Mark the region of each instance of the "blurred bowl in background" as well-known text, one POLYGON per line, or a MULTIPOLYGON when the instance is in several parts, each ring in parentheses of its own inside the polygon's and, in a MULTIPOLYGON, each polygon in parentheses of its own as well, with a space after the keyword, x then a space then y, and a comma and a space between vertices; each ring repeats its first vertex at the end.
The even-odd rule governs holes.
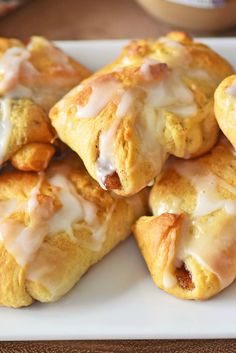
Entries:
POLYGON ((30 0, 0 0, 0 16, 4 16, 18 7, 22 5, 28 1, 30 0))
POLYGON ((149 14, 157 18, 159 18, 171 24, 182 28, 207 32, 223 30, 232 27, 236 24, 236 0, 136 0, 149 14))

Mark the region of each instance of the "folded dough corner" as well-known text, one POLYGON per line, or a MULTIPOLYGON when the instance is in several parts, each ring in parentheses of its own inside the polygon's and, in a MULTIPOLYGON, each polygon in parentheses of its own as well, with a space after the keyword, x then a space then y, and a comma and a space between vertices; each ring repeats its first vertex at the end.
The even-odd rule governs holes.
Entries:
POLYGON ((131 42, 122 52, 118 59, 92 75, 87 79, 83 81, 52 108, 49 114, 53 125, 62 141, 71 147, 81 158, 91 176, 100 183, 101 187, 121 195, 125 196, 134 194, 149 184, 161 171, 168 155, 173 155, 187 159, 202 155, 211 149, 217 141, 219 128, 214 115, 213 98, 215 89, 222 80, 233 72, 231 65, 224 59, 205 45, 195 42, 183 32, 171 32, 167 36, 154 40, 140 40, 131 42))
POLYGON ((80 160, 70 151, 63 160, 52 162, 46 172, 36 173, 29 173, 18 171, 3 172, 0 176, 0 235, 1 239, 0 252, 0 304, 13 307, 29 306, 34 300, 45 302, 55 301, 69 291, 85 272, 121 241, 125 239, 130 233, 133 222, 147 210, 147 194, 146 190, 132 197, 123 199, 115 197, 101 189, 95 181, 89 176, 80 160))
POLYGON ((56 134, 50 123, 48 116, 49 109, 69 90, 90 74, 89 70, 57 48, 50 42, 44 38, 34 36, 29 39, 27 43, 14 39, 0 38, 0 114, 1 124, 0 137, 1 141, 0 146, 0 166, 6 161, 13 158, 13 163, 16 168, 23 170, 28 170, 39 171, 46 168, 51 158, 56 151, 54 144, 56 138, 56 134), (38 156, 42 156, 42 150, 44 150, 44 161, 37 157, 37 164, 34 163, 34 157, 38 156), (46 144, 43 149, 42 144, 46 144))
POLYGON ((156 285, 167 292, 180 298, 202 300, 213 296, 231 284, 236 276, 236 161, 234 152, 230 144, 222 140, 209 154, 196 160, 188 161, 173 159, 169 161, 166 168, 156 182, 151 192, 149 201, 152 209, 153 216, 139 218, 134 227, 135 237, 156 285))

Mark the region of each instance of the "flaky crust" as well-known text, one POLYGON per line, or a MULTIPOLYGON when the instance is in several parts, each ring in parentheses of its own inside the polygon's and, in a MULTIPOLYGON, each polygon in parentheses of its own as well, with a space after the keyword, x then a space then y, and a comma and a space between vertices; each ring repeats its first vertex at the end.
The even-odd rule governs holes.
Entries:
POLYGON ((216 294, 230 284, 235 279, 236 273, 235 253, 236 249, 235 234, 235 218, 234 209, 226 208, 230 205, 234 207, 236 200, 236 177, 236 161, 232 150, 227 142, 221 140, 218 146, 205 156, 194 161, 185 162, 175 160, 171 161, 155 183, 150 195, 150 206, 154 215, 150 217, 141 217, 134 226, 134 235, 156 285, 167 292, 179 298, 201 300, 209 298, 216 294), (191 163, 195 163, 189 168, 203 174, 207 178, 199 189, 201 193, 199 201, 195 184, 202 177, 190 178, 186 169, 191 163), (164 280, 167 272, 171 275, 172 284, 170 285, 164 280), (199 214, 199 202, 201 202, 204 213, 197 215, 197 206, 199 214), (217 199, 211 189, 212 185, 216 187, 217 199), (212 198, 211 200, 204 199, 205 193, 212 198), (180 169, 181 162, 184 167, 180 169))
POLYGON ((83 79, 89 76, 90 71, 78 62, 68 56, 43 37, 33 36, 26 42, 15 39, 0 38, 0 64, 1 68, 0 77, 0 118, 4 127, 10 125, 9 138, 1 148, 5 150, 0 152, 0 165, 7 160, 12 159, 15 167, 21 170, 34 170, 41 168, 45 169, 49 161, 49 157, 53 155, 54 146, 48 147, 48 144, 53 144, 56 138, 56 134, 50 123, 48 116, 48 111, 56 102, 60 98, 83 79), (43 147, 45 154, 45 162, 37 163, 37 166, 33 165, 32 158, 36 158, 39 162, 43 147), (41 145, 28 146, 29 143, 40 143, 41 145), (41 144, 47 143, 44 147, 41 144))
MULTIPOLYGON (((87 202, 92 203, 97 210, 96 215, 101 222, 107 222, 104 231, 105 237, 100 248, 92 249, 93 239, 85 226, 87 221, 83 220, 81 227, 77 229, 74 223, 73 228, 73 236, 65 229, 50 235, 46 234, 38 250, 32 254, 30 262, 23 266, 19 264, 13 254, 7 250, 6 239, 0 243, 0 304, 7 306, 18 307, 30 305, 35 300, 43 302, 50 302, 58 299, 74 286, 83 274, 121 241, 125 239, 130 233, 131 226, 135 219, 146 212, 147 206, 147 195, 146 190, 133 198, 123 199, 115 197, 101 189, 90 177, 77 157, 73 155, 67 155, 64 160, 52 163, 43 178, 37 198, 39 205, 53 205, 53 213, 60 209, 59 189, 50 183, 48 178, 59 173, 66 171, 66 177, 73 185, 79 195, 87 202), (32 273, 36 274, 36 279, 32 280, 32 273)), ((22 201, 28 200, 33 189, 43 174, 16 172, 7 172, 0 175, 0 208, 2 202, 12 200, 22 201)), ((30 215, 26 212, 16 212, 9 217, 28 225, 30 215)))
POLYGON ((17 169, 23 171, 32 171, 39 172, 47 168, 51 159, 56 151, 55 147, 51 144, 49 144, 38 142, 32 142, 34 143, 29 143, 23 146, 11 159, 11 164, 17 169))
POLYGON ((73 87, 91 74, 91 71, 78 62, 71 58, 45 38, 38 36, 33 36, 24 42, 16 39, 0 38, 0 61, 4 59, 4 64, 6 65, 6 69, 11 70, 12 68, 8 66, 8 62, 10 62, 12 54, 5 58, 4 57, 8 49, 20 48, 24 50, 26 55, 28 54, 27 62, 25 67, 19 69, 16 75, 8 85, 1 86, 1 81, 4 80, 4 74, 0 73, 0 95, 3 96, 7 94, 14 97, 16 95, 22 97, 22 93, 12 91, 20 84, 30 90, 27 96, 31 96, 32 100, 41 106, 44 110, 48 111, 59 99, 73 87))
MULTIPOLYGON (((12 99, 8 100, 9 108, 9 117, 11 128, 8 143, 2 159, 1 164, 6 161, 10 159, 24 146, 30 143, 52 144, 55 139, 55 132, 51 125, 49 120, 46 114, 39 106, 35 104, 29 99, 12 99)), ((27 160, 23 163, 27 164, 27 160)), ((30 171, 30 164, 29 169, 30 171)))
POLYGON ((213 104, 213 97, 214 91, 219 82, 232 72, 231 65, 205 45, 193 42, 186 34, 178 32, 173 32, 156 41, 148 40, 142 40, 131 42, 122 52, 119 58, 115 61, 91 76, 80 85, 74 89, 52 108, 50 115, 53 125, 57 131, 60 138, 79 154, 91 176, 101 183, 99 179, 96 164, 101 153, 100 143, 102 135, 114 129, 115 131, 112 143, 109 148, 113 150, 113 162, 114 166, 112 178, 116 178, 114 185, 106 181, 102 183, 108 188, 106 184, 118 194, 129 195, 133 194, 148 184, 160 171, 169 153, 184 158, 192 158, 207 152, 216 142, 218 135, 218 126, 214 117, 213 104), (175 87, 180 83, 192 95, 195 113, 185 113, 184 117, 176 111, 170 111, 167 106, 161 109, 152 108, 148 100, 145 91, 139 88, 161 87, 171 75, 178 77, 175 87), (114 94, 97 114, 80 118, 78 107, 86 107, 93 93, 94 87, 118 85, 114 94), (119 94, 122 90, 130 93, 132 101, 121 119, 117 118, 117 112, 121 106, 119 94))
POLYGON ((223 80, 218 87, 215 92, 215 102, 214 106, 216 119, 220 127, 224 134, 236 149, 236 87, 233 93, 233 89, 231 95, 230 88, 236 85, 236 75, 232 75, 223 80))
POLYGON ((216 294, 220 291, 220 285, 218 277, 199 264, 194 257, 190 257, 186 258, 183 265, 179 268, 176 268, 175 264, 171 262, 170 266, 173 274, 177 280, 175 285, 170 288, 165 286, 163 276, 165 272, 169 254, 174 246, 176 248, 181 236, 181 228, 184 216, 183 214, 179 216, 174 214, 166 213, 159 216, 145 217, 141 217, 136 223, 133 229, 139 248, 146 262, 154 282, 161 289, 179 298, 186 299, 204 300, 209 298, 216 294))

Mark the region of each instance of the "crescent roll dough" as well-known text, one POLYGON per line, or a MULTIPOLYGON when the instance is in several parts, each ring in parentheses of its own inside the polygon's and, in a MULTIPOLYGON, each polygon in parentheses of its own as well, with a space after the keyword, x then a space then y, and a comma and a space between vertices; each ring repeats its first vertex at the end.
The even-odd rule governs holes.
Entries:
POLYGON ((8 159, 13 159, 14 166, 20 169, 27 170, 40 170, 45 168, 56 149, 51 145, 55 139, 55 133, 50 124, 47 113, 54 103, 75 85, 90 74, 90 71, 77 62, 70 58, 44 38, 40 37, 31 37, 27 45, 20 41, 15 39, 0 38, 0 118, 1 126, 0 137, 1 141, 0 146, 0 165, 8 159), (37 163, 33 165, 32 157, 37 158, 37 163))
POLYGON ((83 79, 89 76, 91 72, 86 68, 68 56, 49 41, 42 37, 32 36, 25 45, 21 40, 0 38, 0 95, 10 98, 30 98, 47 112, 56 102, 60 98, 83 79))
MULTIPOLYGON (((47 147, 48 145, 53 143, 55 139, 55 133, 45 112, 38 106, 28 98, 15 99, 4 98, 0 100, 0 117, 1 121, 0 138, 1 142, 0 145, 0 166, 6 161, 14 157, 24 146, 28 146, 28 150, 32 149, 32 145, 27 144, 36 143, 36 148, 38 143, 45 144, 46 149, 51 148, 52 150, 52 154, 54 154, 54 146, 47 147)), ((42 158, 46 161, 45 154, 40 156, 42 158)), ((26 159, 25 163, 27 163, 26 159)))
POLYGON ((103 188, 110 189, 121 195, 132 195, 150 183, 159 173, 169 154, 185 158, 190 158, 205 153, 215 144, 218 134, 218 126, 214 117, 213 104, 213 97, 214 91, 220 81, 232 72, 231 65, 205 45, 193 42, 185 33, 174 32, 155 41, 149 40, 132 41, 123 51, 118 59, 114 62, 88 78, 75 88, 53 107, 50 113, 52 123, 62 141, 69 145, 82 159, 90 175, 99 182, 103 188))
POLYGON ((6 172, 0 175, 0 289, 0 301, 1 305, 16 307, 27 306, 35 300, 43 302, 50 302, 58 299, 74 286, 74 285, 88 269, 130 234, 132 224, 140 215, 144 214, 147 208, 147 194, 146 190, 131 198, 122 199, 102 190, 97 184, 87 173, 78 157, 70 154, 63 159, 52 163, 45 173, 6 172))
POLYGON ((206 299, 214 295, 232 283, 236 276, 236 158, 229 146, 221 143, 207 155, 196 160, 191 161, 171 160, 156 182, 151 192, 150 199, 150 205, 154 216, 148 217, 141 217, 136 223, 134 228, 135 238, 147 264, 153 279, 157 286, 169 293, 184 299, 206 299))
POLYGON ((220 127, 224 134, 236 149, 236 75, 232 75, 224 80, 218 87, 215 92, 215 113, 217 121, 220 127))

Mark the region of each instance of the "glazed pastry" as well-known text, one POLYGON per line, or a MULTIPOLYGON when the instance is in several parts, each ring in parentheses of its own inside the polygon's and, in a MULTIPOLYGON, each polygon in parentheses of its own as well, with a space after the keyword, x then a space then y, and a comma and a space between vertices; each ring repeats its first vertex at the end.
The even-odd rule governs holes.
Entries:
POLYGON ((66 93, 83 79, 89 76, 91 72, 86 68, 76 61, 69 57, 63 52, 46 39, 42 37, 32 36, 25 45, 21 40, 0 38, 0 95, 6 97, 15 99, 24 98, 29 98, 47 111, 66 93))
POLYGON ((0 282, 0 304, 5 306, 18 307, 30 305, 33 301, 50 302, 58 299, 73 287, 83 274, 121 241, 125 239, 130 233, 132 223, 141 215, 146 213, 147 205, 147 189, 132 198, 121 199, 113 196, 109 193, 102 190, 97 184, 87 173, 82 163, 77 156, 72 153, 62 160, 51 163, 46 172, 36 173, 28 173, 17 171, 3 172, 0 176, 0 282))
POLYGON ((212 152, 196 160, 188 161, 173 159, 167 163, 167 166, 156 182, 151 192, 150 199, 150 205, 153 213, 152 217, 141 217, 136 223, 134 229, 135 237, 156 285, 167 292, 183 299, 195 299, 199 300, 206 299, 216 294, 233 282, 236 276, 236 158, 228 144, 220 143, 212 152))
POLYGON ((53 143, 55 139, 55 133, 50 124, 47 114, 50 107, 70 89, 90 74, 89 70, 85 68, 80 64, 55 47, 48 41, 41 37, 32 37, 26 46, 20 40, 0 38, 0 115, 1 123, 0 166, 8 159, 13 159, 16 167, 20 169, 22 165, 24 170, 31 170, 32 163, 27 164, 29 160, 29 154, 34 156, 38 160, 43 157, 46 163, 37 163, 37 168, 47 166, 46 159, 52 156, 55 152, 55 148, 48 145, 53 143), (20 150, 30 143, 34 143, 34 149, 32 146, 26 147, 27 153, 20 150), (45 156, 41 155, 42 149, 42 145, 37 144, 47 143, 44 148, 45 156), (22 158, 27 157, 25 161, 22 158), (37 145, 39 148, 37 152, 37 145))
MULTIPOLYGON (((48 145, 53 143, 55 139, 55 133, 46 114, 42 109, 29 99, 25 98, 17 100, 12 100, 8 98, 4 98, 0 100, 0 116, 1 120, 0 139, 0 166, 6 161, 15 157, 15 158, 19 159, 16 154, 20 153, 22 158, 22 154, 21 149, 31 143, 39 143, 48 145)), ((35 150, 36 154, 38 154, 38 158, 42 158, 46 161, 46 156, 43 155, 39 156, 40 151, 35 150)), ((56 150, 51 144, 52 156, 56 150)), ((25 160, 24 165, 27 165, 27 160, 25 160)), ((30 165, 28 165, 28 170, 30 170, 30 165)))
POLYGON ((82 159, 90 175, 99 182, 104 189, 111 189, 119 195, 132 195, 150 183, 160 172, 169 154, 185 158, 190 158, 203 154, 212 148, 218 138, 218 126, 214 116, 213 105, 213 97, 214 91, 220 81, 232 72, 231 66, 221 57, 203 44, 196 43, 184 33, 174 32, 156 41, 144 40, 132 42, 123 51, 120 57, 113 63, 91 76, 68 94, 51 109, 50 116, 51 120, 61 140, 70 146, 82 159))
POLYGON ((220 127, 224 134, 236 149, 236 75, 232 75, 224 80, 217 88, 215 94, 215 113, 217 121, 220 127))

